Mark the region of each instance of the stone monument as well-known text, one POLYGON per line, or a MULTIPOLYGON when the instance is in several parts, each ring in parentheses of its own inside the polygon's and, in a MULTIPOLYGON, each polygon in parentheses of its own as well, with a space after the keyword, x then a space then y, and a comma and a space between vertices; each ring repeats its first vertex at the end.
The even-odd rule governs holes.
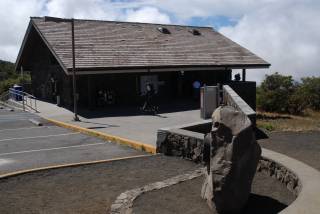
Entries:
POLYGON ((202 187, 201 195, 207 202, 211 209, 218 213, 239 213, 246 204, 250 194, 252 181, 254 177, 259 159, 261 155, 261 149, 256 141, 255 136, 250 119, 242 112, 237 110, 233 107, 229 106, 221 106, 215 110, 212 116, 212 129, 210 133, 206 135, 204 142, 204 150, 203 159, 207 166, 207 171, 205 180, 202 187))

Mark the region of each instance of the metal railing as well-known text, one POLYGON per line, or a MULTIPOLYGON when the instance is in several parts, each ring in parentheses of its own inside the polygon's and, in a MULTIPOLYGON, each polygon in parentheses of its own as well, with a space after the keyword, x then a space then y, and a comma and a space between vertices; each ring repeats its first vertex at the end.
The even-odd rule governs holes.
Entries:
POLYGON ((8 107, 8 104, 6 103, 9 98, 9 92, 7 91, 3 93, 0 95, 0 105, 8 107))
POLYGON ((37 105, 37 101, 36 97, 32 95, 25 92, 10 88, 8 94, 8 99, 6 100, 11 100, 16 101, 15 103, 21 104, 21 108, 25 111, 28 110, 32 110, 36 112, 38 112, 37 105))

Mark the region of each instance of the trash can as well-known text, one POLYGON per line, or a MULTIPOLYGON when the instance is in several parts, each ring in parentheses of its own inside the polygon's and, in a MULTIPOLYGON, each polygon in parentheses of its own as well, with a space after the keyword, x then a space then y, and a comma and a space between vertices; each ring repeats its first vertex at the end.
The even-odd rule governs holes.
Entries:
POLYGON ((203 119, 207 119, 211 117, 213 112, 218 106, 218 86, 202 86, 200 90, 200 117, 203 119))
POLYGON ((22 101, 23 96, 22 95, 23 87, 18 85, 14 85, 13 88, 14 99, 17 101, 22 101))

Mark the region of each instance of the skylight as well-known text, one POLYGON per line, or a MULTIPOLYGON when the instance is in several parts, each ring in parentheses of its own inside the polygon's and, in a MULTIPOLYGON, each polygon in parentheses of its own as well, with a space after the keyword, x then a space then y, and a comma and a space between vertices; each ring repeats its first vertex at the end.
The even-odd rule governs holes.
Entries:
POLYGON ((201 35, 201 32, 199 30, 195 29, 193 29, 189 30, 190 34, 191 32, 192 34, 197 36, 201 35))
POLYGON ((171 34, 171 33, 167 28, 163 27, 158 27, 157 29, 162 33, 167 34, 171 34))

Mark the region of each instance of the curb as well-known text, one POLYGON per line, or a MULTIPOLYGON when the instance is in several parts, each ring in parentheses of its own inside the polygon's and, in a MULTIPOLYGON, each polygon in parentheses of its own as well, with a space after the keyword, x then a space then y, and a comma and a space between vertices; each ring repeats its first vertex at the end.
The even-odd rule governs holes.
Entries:
POLYGON ((117 136, 112 135, 104 133, 74 125, 48 118, 44 118, 44 119, 57 125, 58 126, 76 131, 83 133, 109 141, 115 142, 124 145, 131 147, 135 149, 147 152, 152 154, 156 154, 156 147, 146 144, 141 143, 137 141, 131 140, 117 136))
POLYGON ((55 169, 70 167, 73 167, 87 165, 102 163, 106 163, 116 161, 132 159, 136 158, 149 157, 154 156, 152 155, 137 155, 135 156, 130 156, 117 158, 101 160, 91 161, 82 162, 65 164, 56 165, 44 167, 35 168, 31 169, 17 171, 4 174, 0 175, 0 179, 2 179, 20 175, 35 172, 48 170, 55 169))
POLYGON ((43 125, 40 121, 33 119, 29 119, 30 122, 37 126, 42 126, 43 125))

